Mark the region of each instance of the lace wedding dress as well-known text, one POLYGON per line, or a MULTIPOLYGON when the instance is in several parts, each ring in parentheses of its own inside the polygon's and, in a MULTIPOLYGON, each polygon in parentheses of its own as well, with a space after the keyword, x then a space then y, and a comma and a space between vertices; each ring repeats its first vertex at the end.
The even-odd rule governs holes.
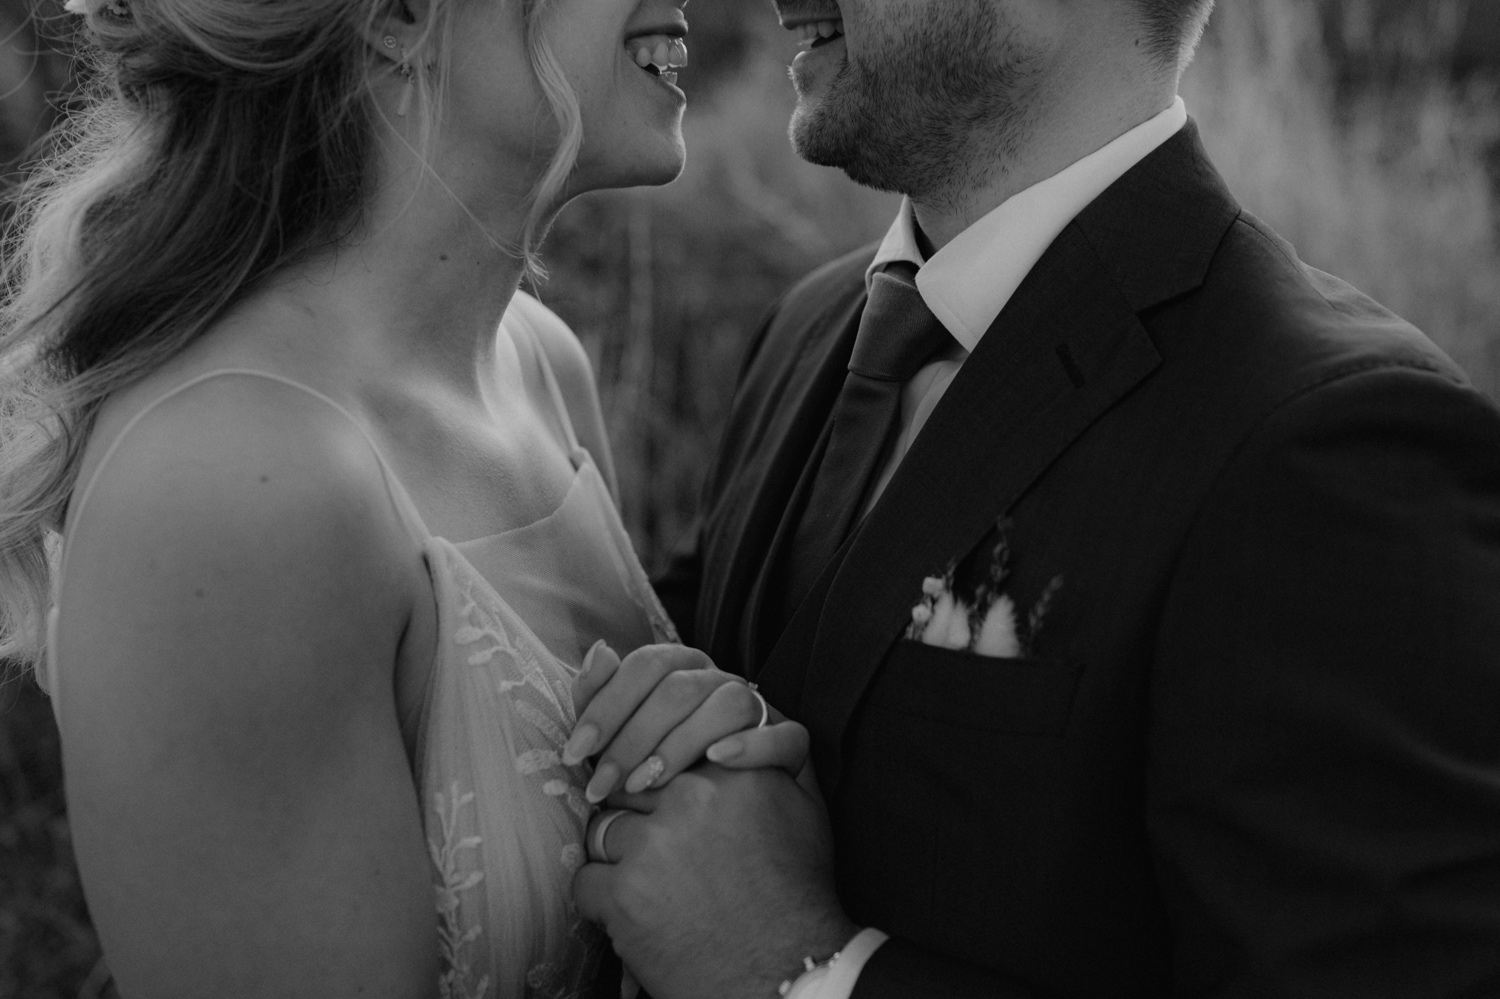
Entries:
MULTIPOLYGON (((438 993, 447 999, 576 999, 591 995, 606 942, 598 929, 580 920, 571 902, 572 875, 585 860, 583 834, 590 809, 583 796, 587 771, 561 765, 560 751, 575 720, 571 690, 587 648, 601 637, 622 653, 648 643, 677 638, 640 565, 600 473, 576 438, 544 352, 536 347, 569 446, 575 475, 562 503, 552 514, 517 530, 456 543, 429 533, 409 496, 361 424, 333 399, 279 375, 240 369, 215 370, 178 386, 133 417, 114 445, 154 406, 211 378, 263 378, 315 396, 350 420, 370 442, 403 520, 420 540, 435 593, 440 637, 426 690, 399 709, 421 807, 434 879, 436 928, 444 966, 438 993)), ((515 306, 503 320, 511 336, 536 338, 515 306)), ((43 685, 56 692, 49 659, 43 685)), ((85 487, 74 510, 79 515, 90 491, 85 487)))

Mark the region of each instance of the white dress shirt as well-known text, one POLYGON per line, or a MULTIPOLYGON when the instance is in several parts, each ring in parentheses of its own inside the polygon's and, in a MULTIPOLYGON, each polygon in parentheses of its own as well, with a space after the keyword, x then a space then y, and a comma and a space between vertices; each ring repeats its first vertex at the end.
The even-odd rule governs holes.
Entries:
MULTIPOLYGON (((1179 132, 1187 123, 1186 106, 1179 96, 1172 106, 1057 174, 1017 194, 971 225, 926 261, 919 247, 911 204, 904 202, 867 272, 866 281, 892 261, 907 261, 918 267, 915 283, 926 304, 955 340, 952 349, 921 369, 903 388, 898 436, 865 502, 865 513, 873 506, 968 357, 1044 253, 1074 218, 1138 163, 1179 132)), ((852 941, 831 968, 810 975, 790 993, 789 999, 849 999, 864 964, 885 940, 884 934, 867 929, 852 941)))

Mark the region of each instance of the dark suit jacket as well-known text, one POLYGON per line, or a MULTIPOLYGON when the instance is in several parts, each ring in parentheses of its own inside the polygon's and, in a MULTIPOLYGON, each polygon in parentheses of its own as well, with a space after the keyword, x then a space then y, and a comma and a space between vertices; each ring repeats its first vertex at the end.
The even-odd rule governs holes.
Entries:
POLYGON ((853 919, 892 934, 862 975, 855 997, 1077 996, 1353 997, 1500 996, 1500 414, 1422 334, 1346 285, 1299 262, 1291 247, 1234 203, 1189 126, 1111 188, 1061 234, 974 351, 884 493, 773 645, 753 638, 756 580, 840 385, 863 300, 868 249, 822 268, 779 303, 750 350, 695 539, 660 583, 684 632, 723 666, 757 678, 773 703, 811 728, 815 763, 833 815, 839 893, 853 919), (1024 610, 1058 573, 1065 581, 1028 658, 998 661, 932 648, 901 637, 925 577, 973 549, 1007 515, 1015 570, 1009 591, 1024 610))

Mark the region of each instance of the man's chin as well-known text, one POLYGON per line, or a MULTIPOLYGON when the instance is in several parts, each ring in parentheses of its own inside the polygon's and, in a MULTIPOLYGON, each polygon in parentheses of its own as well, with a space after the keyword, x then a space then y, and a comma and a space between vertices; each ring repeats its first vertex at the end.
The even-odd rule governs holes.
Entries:
POLYGON ((830 122, 821 105, 804 99, 799 101, 790 121, 789 133, 794 151, 803 159, 816 165, 843 168, 846 144, 834 133, 835 126, 830 122))
POLYGON ((806 108, 800 105, 793 116, 789 131, 794 151, 804 160, 815 165, 840 169, 856 184, 878 190, 899 193, 908 193, 894 178, 888 165, 873 160, 859 135, 850 128, 848 121, 839 121, 820 107, 806 108))
POLYGON ((789 125, 789 134, 793 148, 800 158, 812 164, 843 170, 854 182, 867 186, 882 187, 879 183, 872 183, 871 171, 862 150, 868 137, 859 122, 864 120, 859 100, 851 94, 848 62, 844 61, 832 79, 817 86, 809 74, 799 74, 794 66, 792 77, 798 100, 789 125))

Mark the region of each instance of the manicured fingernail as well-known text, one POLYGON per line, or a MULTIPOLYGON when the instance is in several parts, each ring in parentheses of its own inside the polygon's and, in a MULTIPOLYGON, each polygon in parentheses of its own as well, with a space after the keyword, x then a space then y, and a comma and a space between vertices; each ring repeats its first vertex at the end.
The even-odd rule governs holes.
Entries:
POLYGON ((725 763, 737 758, 742 755, 745 749, 743 740, 736 737, 731 737, 711 745, 706 752, 707 759, 715 763, 725 763))
POLYGON ((626 782, 625 789, 628 793, 639 793, 655 785, 665 771, 665 764, 661 757, 653 755, 634 770, 626 782))
POLYGON ((601 648, 607 647, 606 639, 598 639, 588 650, 583 658, 580 679, 591 671, 595 663, 596 655, 601 648))
POLYGON ((563 764, 567 766, 573 766, 578 764, 593 752, 599 735, 597 727, 589 723, 584 723, 575 730, 563 748, 562 757, 563 764))
POLYGON ((602 801, 612 793, 618 782, 620 774, 616 764, 605 762, 598 768, 586 788, 585 797, 592 804, 596 804, 602 801))

